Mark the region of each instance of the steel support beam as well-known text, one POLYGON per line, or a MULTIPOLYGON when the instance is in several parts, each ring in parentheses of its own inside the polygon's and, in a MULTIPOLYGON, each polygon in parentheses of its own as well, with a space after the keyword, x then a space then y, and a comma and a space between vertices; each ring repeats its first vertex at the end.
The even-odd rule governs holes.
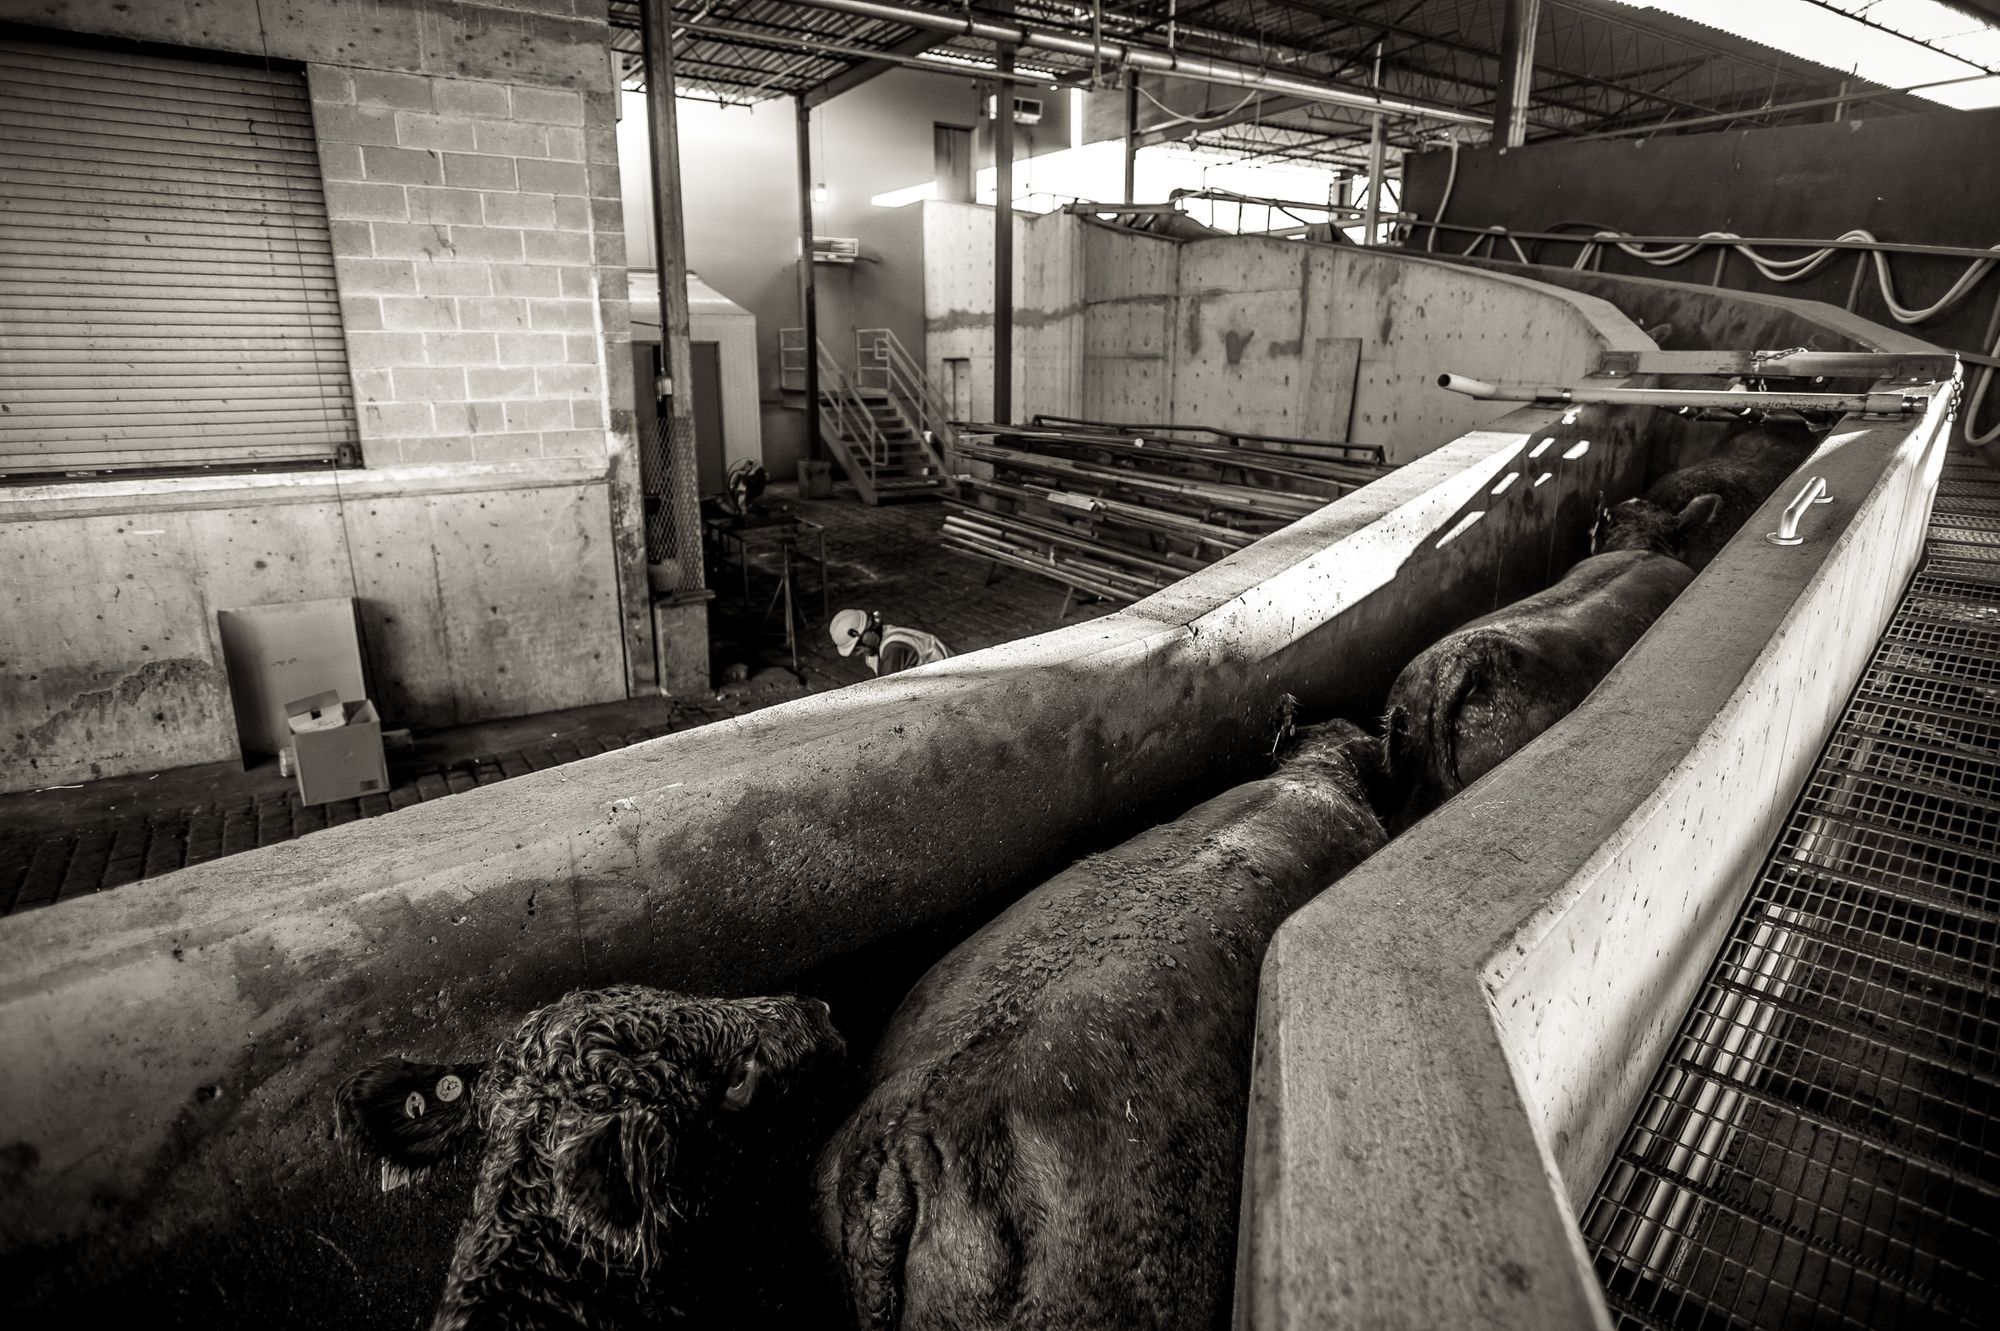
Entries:
MULTIPOLYGON (((1379 242, 1383 174, 1385 167, 1385 128, 1382 115, 1372 114, 1370 120, 1369 179, 1364 244, 1373 246, 1379 242)), ((1382 67, 1382 52, 1379 42, 1374 56, 1373 82, 1379 89, 1382 67)))
POLYGON ((1052 50, 1125 68, 1169 74, 1198 81, 1299 96, 1305 100, 1404 117, 1423 117, 1454 124, 1487 125, 1487 117, 1446 107, 1378 97, 1366 91, 1277 74, 1252 64, 1111 41, 1095 44, 1088 38, 872 0, 797 0, 815 7, 990 42, 1000 46, 1052 50))
POLYGON ((1208 119, 1193 120, 1148 128, 1137 135, 1138 147, 1145 147, 1183 140, 1197 134, 1285 114, 1313 104, 1302 98, 1286 96, 1282 97, 1260 97, 1239 110, 1208 119))
POLYGON ((1973 74, 1892 88, 1879 88, 1772 105, 1754 105, 1738 110, 1680 120, 1635 122, 1618 129, 1589 132, 1578 135, 1576 141, 1603 139, 1641 133, 1649 135, 1674 133, 1684 129, 1835 105, 1845 105, 1893 96, 1913 94, 1919 91, 1988 79, 1989 75, 1973 74))
POLYGON ((1124 91, 1123 198, 1126 203, 1135 203, 1136 154, 1140 146, 1138 129, 1139 71, 1128 69, 1125 74, 1124 91))
POLYGON ((1014 53, 1012 46, 1002 45, 997 61, 1002 78, 995 86, 993 139, 996 171, 994 256, 993 393, 993 421, 1004 425, 1012 422, 1013 298, 1013 159, 1015 150, 1011 84, 1004 80, 1013 71, 1014 53))
MULTIPOLYGON (((680 169, 671 22, 672 0, 642 0, 642 48, 647 80, 647 123, 654 192, 653 226, 659 284, 663 377, 647 389, 664 400, 659 420, 666 433, 663 450, 665 495, 660 496, 671 518, 673 557, 681 569, 674 595, 678 603, 698 602, 706 596, 700 530, 698 480, 694 448, 693 385, 682 179, 680 169)), ((674 655, 705 661, 708 646, 705 612, 679 616, 674 655)))
POLYGON ((1536 35, 1542 0, 1505 0, 1499 91, 1495 106, 1493 144, 1503 149, 1522 147, 1525 143, 1533 79, 1536 35))
POLYGON ((806 458, 817 461, 824 457, 821 427, 816 286, 813 252, 815 229, 813 199, 814 183, 810 140, 811 109, 803 95, 796 99, 796 148, 801 242, 799 283, 805 359, 806 423, 806 458))
POLYGON ((920 31, 890 46, 877 58, 867 60, 829 78, 800 95, 808 108, 814 108, 839 95, 863 84, 926 53, 941 40, 940 34, 927 30, 920 31))

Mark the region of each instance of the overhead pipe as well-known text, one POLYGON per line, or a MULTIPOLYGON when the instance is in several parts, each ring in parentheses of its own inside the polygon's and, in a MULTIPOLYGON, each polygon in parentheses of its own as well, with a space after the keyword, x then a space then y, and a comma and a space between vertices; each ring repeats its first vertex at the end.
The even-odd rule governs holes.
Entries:
POLYGON ((883 22, 925 29, 1006 46, 1041 49, 1194 80, 1287 95, 1324 104, 1406 118, 1428 118, 1449 123, 1486 127, 1489 118, 1464 112, 1371 95, 1365 92, 1274 74, 1255 66, 1225 59, 1169 52, 1108 40, 1098 45, 1088 39, 1045 30, 964 17, 873 0, 798 0, 802 4, 883 22))

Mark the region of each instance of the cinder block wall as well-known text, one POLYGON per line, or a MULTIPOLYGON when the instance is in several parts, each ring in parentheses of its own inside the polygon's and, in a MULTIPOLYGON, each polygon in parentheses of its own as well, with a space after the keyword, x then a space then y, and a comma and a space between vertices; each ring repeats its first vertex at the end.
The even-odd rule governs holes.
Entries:
POLYGON ((599 328, 600 302, 625 303, 623 228, 609 94, 594 108, 580 91, 314 65, 310 85, 365 457, 370 464, 604 455, 607 444, 607 328, 599 328))
POLYGON ((303 64, 311 95, 364 463, 362 471, 72 481, 0 490, 0 564, 10 572, 9 652, 0 672, 0 791, 233 758, 238 753, 214 610, 332 596, 358 599, 373 690, 392 724, 441 725, 601 702, 654 688, 655 671, 635 439, 615 94, 604 0, 213 0, 198 6, 83 0, 0 0, 0 20, 49 31, 303 64))

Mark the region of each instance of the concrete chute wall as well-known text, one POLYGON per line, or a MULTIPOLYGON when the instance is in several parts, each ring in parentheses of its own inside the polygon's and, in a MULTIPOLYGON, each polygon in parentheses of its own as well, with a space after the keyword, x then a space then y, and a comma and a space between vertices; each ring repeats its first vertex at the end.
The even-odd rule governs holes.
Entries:
MULTIPOLYGON (((1536 285, 1494 272, 1469 281, 1467 269, 1409 254, 1250 236, 1173 239, 1058 213, 1016 221, 1016 416, 1051 413, 1143 424, 1202 424, 1282 435, 1382 445, 1390 462, 1404 463, 1507 410, 1506 405, 1426 389, 1444 369, 1492 380, 1575 379, 1594 368, 1594 315, 1536 285)), ((990 417, 992 369, 991 210, 970 205, 926 203, 928 371, 944 384, 947 359, 965 358, 973 371, 973 417, 990 417)))
MULTIPOLYGON (((1379 1326, 1608 1327, 1603 1299, 1576 1230, 1575 1213, 1594 1188, 1751 879, 1913 568, 1949 432, 1952 385, 1944 385, 1916 421, 1844 421, 1800 473, 1825 477, 1833 503, 1812 513, 1804 546, 1781 550, 1762 541, 1798 486, 1776 493, 1582 706, 1523 751, 1309 904, 1280 929, 1264 968, 1238 1276, 1238 1327, 1379 1326)), ((1820 333, 1835 343, 1921 351, 1921 342, 1824 310, 1820 333)), ((1720 296, 1713 313, 1756 323, 1774 311, 1735 310, 1720 296)))
MULTIPOLYGON (((1281 696, 1295 694, 1311 712, 1372 712, 1398 663, 1453 624, 1543 584, 1580 552, 1595 498, 1637 488, 1642 413, 1523 408, 1139 604, 1102 619, 196 868, 144 886, 0 920, 0 1158, 8 1162, 0 1207, 8 1298, 51 1317, 142 1306, 152 1318, 266 1320, 311 1327, 411 1319, 434 1296, 468 1182, 461 1172, 385 1198, 338 1159, 329 1135, 329 1094, 346 1071, 381 1054, 476 1056, 527 1009, 578 985, 626 979, 725 993, 808 986, 864 954, 892 992, 978 919, 1075 858, 1169 815, 1266 763, 1281 696), (1547 481, 1490 492, 1543 439, 1547 481), (198 1268, 232 1272, 227 1291, 187 1276, 198 1268)), ((1642 349, 1643 339, 1607 306, 1577 297, 1603 349, 1642 349)))

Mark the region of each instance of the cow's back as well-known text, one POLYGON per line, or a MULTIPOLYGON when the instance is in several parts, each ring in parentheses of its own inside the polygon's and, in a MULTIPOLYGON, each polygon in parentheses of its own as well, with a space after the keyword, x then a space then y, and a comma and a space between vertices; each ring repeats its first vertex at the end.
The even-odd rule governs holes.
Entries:
POLYGON ((1380 845, 1383 833, 1354 790, 1281 776, 1235 789, 1109 852, 1082 861, 1023 898, 926 975, 892 1021, 876 1057, 877 1089, 830 1145, 822 1167, 822 1216, 852 1269, 868 1265, 872 1231, 908 1222, 893 1299, 899 1328, 1198 1327, 1226 1322, 1258 968, 1272 932, 1303 901, 1380 845))
POLYGON ((1730 436, 1710 458, 1668 474, 1648 489, 1645 498, 1669 512, 1677 512, 1703 494, 1716 494, 1722 502, 1713 519, 1685 538, 1683 560, 1697 573, 1706 566, 1771 494, 1812 452, 1816 443, 1806 431, 1751 428, 1730 436))
POLYGON ((1401 793, 1398 823, 1407 825, 1506 760, 1580 703, 1691 580, 1693 574, 1681 561, 1649 551, 1621 549, 1580 560, 1558 584, 1473 621, 1429 647, 1398 676, 1389 698, 1391 770, 1401 793))

